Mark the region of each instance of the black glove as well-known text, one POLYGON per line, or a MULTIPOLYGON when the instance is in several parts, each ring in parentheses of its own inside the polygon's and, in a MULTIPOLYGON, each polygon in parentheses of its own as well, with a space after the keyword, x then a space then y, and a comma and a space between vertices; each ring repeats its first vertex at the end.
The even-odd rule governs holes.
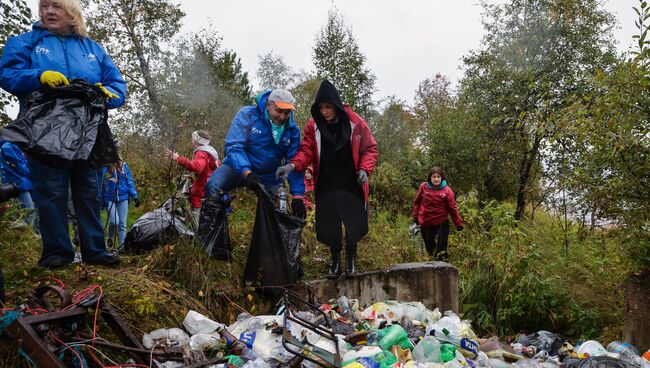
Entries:
POLYGON ((140 206, 140 202, 138 197, 135 197, 133 201, 134 201, 134 204, 136 208, 140 206))
POLYGON ((250 189, 254 190, 258 188, 258 186, 261 181, 259 177, 260 176, 258 176, 252 172, 251 172, 246 176, 245 180, 246 186, 250 189))
POLYGON ((368 178, 367 172, 366 171, 362 169, 357 172, 357 181, 360 186, 367 182, 368 178))
POLYGON ((456 227, 457 231, 462 231, 464 230, 464 226, 460 225, 462 226, 458 226, 456 227))
POLYGON ((292 201, 292 212, 294 216, 304 219, 306 218, 306 209, 303 200, 294 198, 292 201))

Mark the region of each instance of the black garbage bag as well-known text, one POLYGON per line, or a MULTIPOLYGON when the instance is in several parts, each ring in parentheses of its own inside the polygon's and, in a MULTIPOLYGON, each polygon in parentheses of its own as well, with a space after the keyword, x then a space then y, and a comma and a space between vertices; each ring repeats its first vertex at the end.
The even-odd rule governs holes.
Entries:
POLYGON ((557 335, 547 331, 541 330, 537 332, 532 334, 526 335, 524 339, 520 342, 527 346, 533 346, 539 351, 543 350, 547 351, 551 355, 557 355, 559 350, 563 345, 563 340, 557 335))
POLYGON ((199 219, 199 227, 196 235, 201 245, 209 256, 221 260, 230 261, 232 258, 232 250, 230 241, 226 209, 229 203, 223 201, 221 196, 217 195, 206 198, 203 202, 199 219))
MULTIPOLYGON (((276 210, 273 200, 261 184, 254 190, 258 198, 255 221, 248 257, 244 273, 244 281, 261 286, 283 286, 292 284, 303 275, 302 265, 300 259, 300 235, 305 224, 305 220, 276 210)), ((282 290, 271 288, 262 289, 265 295, 276 296, 282 294, 282 290)))
POLYGON ((590 357, 585 359, 573 358, 568 358, 564 360, 561 364, 560 368, 634 368, 635 366, 619 359, 607 356, 599 356, 595 357, 590 357))
POLYGON ((55 167, 98 168, 118 161, 118 152, 107 122, 108 114, 104 96, 99 88, 83 80, 71 80, 70 85, 53 88, 45 87, 30 94, 25 101, 24 113, 2 130, 1 138, 13 143, 44 164, 55 167))
POLYGON ((182 236, 193 237, 193 232, 187 229, 184 222, 184 218, 172 213, 171 214, 167 208, 163 207, 150 212, 146 213, 136 221, 128 232, 125 239, 124 245, 126 252, 142 253, 150 251, 158 247, 162 244, 172 241, 182 236))

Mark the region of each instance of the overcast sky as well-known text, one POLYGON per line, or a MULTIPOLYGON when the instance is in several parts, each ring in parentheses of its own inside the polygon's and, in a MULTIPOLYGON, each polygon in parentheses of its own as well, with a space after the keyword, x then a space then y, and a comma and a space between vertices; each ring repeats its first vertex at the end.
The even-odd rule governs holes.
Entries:
MULTIPOLYGON (((223 46, 235 51, 241 59, 244 68, 254 80, 260 56, 272 51, 277 55, 282 55, 286 63, 297 71, 313 69, 311 59, 315 36, 326 22, 328 10, 335 5, 352 29, 361 51, 367 57, 367 65, 376 76, 376 100, 393 94, 411 104, 419 82, 438 73, 445 75, 455 82, 461 77, 461 57, 479 46, 483 31, 481 21, 482 10, 479 0, 335 0, 237 0, 233 1, 181 0, 181 8, 186 13, 183 32, 194 31, 212 24, 223 38, 223 46)), ((619 43, 618 49, 625 52, 632 43, 632 36, 637 32, 634 24, 635 14, 631 6, 638 6, 638 0, 605 0, 605 7, 616 16, 619 24, 615 36, 619 43)), ((35 11, 39 0, 27 0, 35 11)))

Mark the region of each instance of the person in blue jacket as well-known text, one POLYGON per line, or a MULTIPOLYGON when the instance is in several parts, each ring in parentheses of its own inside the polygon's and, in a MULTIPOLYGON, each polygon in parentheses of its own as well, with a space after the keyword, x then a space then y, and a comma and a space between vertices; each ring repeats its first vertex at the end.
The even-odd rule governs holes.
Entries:
POLYGON ((4 141, 0 141, 0 177, 5 184, 12 183, 16 186, 19 192, 18 199, 22 208, 30 211, 25 220, 26 223, 32 223, 34 231, 38 233, 38 225, 33 212, 34 208, 31 192, 33 189, 26 157, 23 151, 13 143, 4 141))
MULTIPOLYGON (((41 88, 55 88, 68 84, 69 79, 82 79, 99 87, 105 95, 107 108, 115 108, 124 104, 126 93, 126 84, 124 78, 102 47, 88 37, 78 0, 39 0, 39 21, 34 24, 31 31, 9 39, 4 48, 0 65, 0 87, 19 98, 21 110, 19 114, 24 113, 24 100, 31 93, 41 88)), ((101 172, 94 169, 68 168, 62 169, 49 166, 29 157, 28 162, 32 174, 36 203, 41 220, 40 229, 44 248, 38 264, 43 267, 62 267, 74 261, 74 251, 68 232, 66 210, 69 185, 72 189, 72 198, 79 223, 80 243, 82 260, 87 263, 107 265, 117 264, 120 260, 118 255, 107 251, 101 219, 101 205, 99 196, 101 172)))
MULTIPOLYGON (((264 91, 256 97, 256 105, 246 106, 240 109, 231 124, 225 143, 225 157, 221 165, 211 176, 206 185, 206 196, 212 196, 221 193, 226 193, 236 187, 245 185, 249 187, 262 183, 268 192, 275 194, 283 181, 275 178, 275 173, 278 167, 290 161, 296 155, 300 142, 300 130, 293 118, 294 104, 295 100, 289 91, 282 89, 264 91)), ((303 201, 304 195, 304 174, 292 172, 288 177, 291 192, 293 196, 292 207, 293 214, 303 218, 307 216, 303 201)))
POLYGON ((129 201, 133 200, 136 208, 140 205, 138 195, 130 169, 126 162, 121 159, 116 164, 103 169, 104 187, 102 198, 103 203, 107 211, 109 222, 108 240, 109 244, 113 243, 117 228, 117 237, 120 247, 123 245, 126 234, 129 201))

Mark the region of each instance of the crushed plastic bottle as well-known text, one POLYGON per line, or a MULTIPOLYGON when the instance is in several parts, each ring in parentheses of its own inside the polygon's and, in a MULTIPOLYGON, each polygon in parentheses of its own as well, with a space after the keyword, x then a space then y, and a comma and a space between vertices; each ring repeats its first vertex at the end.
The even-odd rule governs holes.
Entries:
POLYGON ((282 184, 278 189, 276 194, 277 202, 276 206, 279 212, 286 213, 288 212, 288 193, 286 188, 282 184))

